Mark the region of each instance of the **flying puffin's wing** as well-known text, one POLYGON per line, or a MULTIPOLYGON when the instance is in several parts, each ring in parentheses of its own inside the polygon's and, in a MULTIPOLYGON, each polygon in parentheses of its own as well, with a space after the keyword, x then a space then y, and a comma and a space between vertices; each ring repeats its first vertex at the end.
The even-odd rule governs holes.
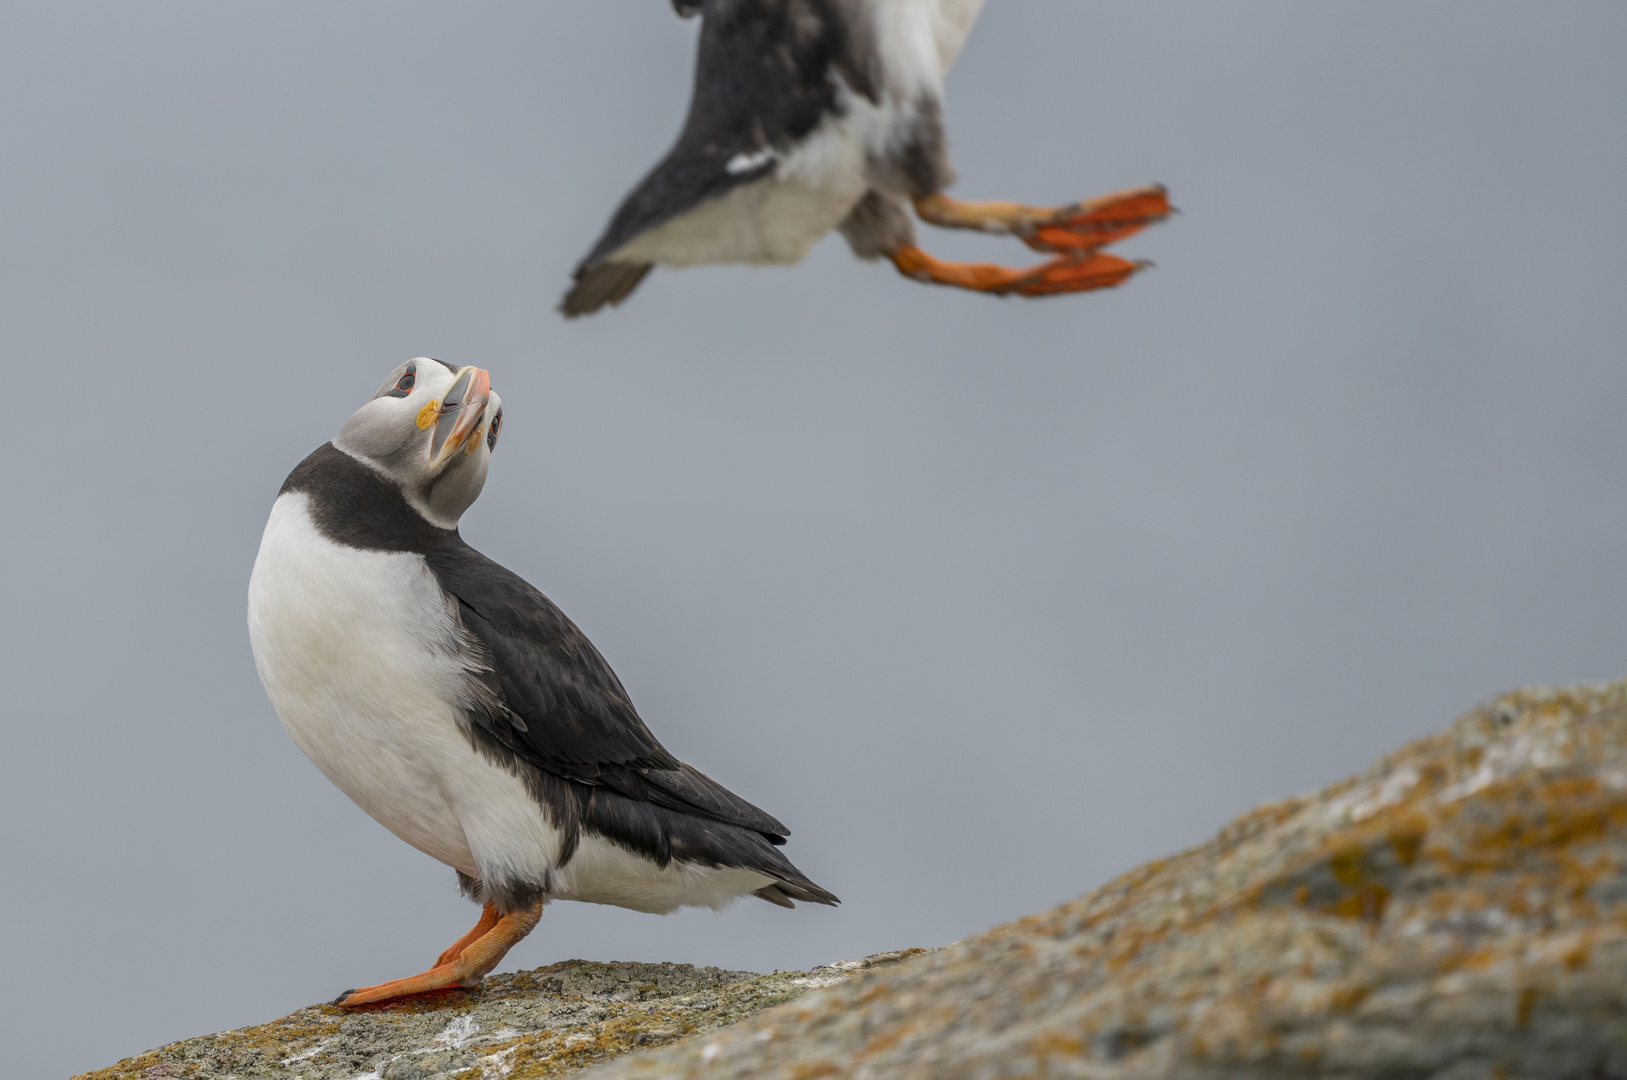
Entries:
POLYGON ((446 593, 456 598, 465 629, 481 642, 490 671, 476 674, 468 706, 471 717, 502 746, 537 768, 558 777, 606 787, 635 800, 745 828, 781 842, 789 832, 782 823, 672 756, 646 727, 612 669, 588 639, 548 598, 517 575, 464 544, 424 555, 446 593))
POLYGON ((574 283, 559 307, 566 316, 578 316, 621 301, 640 282, 652 264, 635 258, 617 259, 617 253, 638 236, 775 169, 779 157, 810 133, 826 114, 838 111, 836 74, 853 91, 875 100, 874 78, 850 40, 850 30, 839 9, 844 0, 672 0, 679 14, 704 13, 691 103, 686 121, 675 146, 624 200, 601 237, 575 270, 574 283))

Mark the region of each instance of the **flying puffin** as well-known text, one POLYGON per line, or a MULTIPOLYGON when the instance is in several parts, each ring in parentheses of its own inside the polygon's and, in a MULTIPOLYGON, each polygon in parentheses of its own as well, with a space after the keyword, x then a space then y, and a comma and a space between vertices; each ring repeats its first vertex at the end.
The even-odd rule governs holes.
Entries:
POLYGON ((662 914, 686 906, 721 907, 747 894, 790 908, 795 900, 834 905, 838 899, 800 872, 780 851, 787 827, 668 752, 647 728, 609 665, 577 627, 536 588, 463 542, 458 519, 481 493, 502 423, 502 406, 485 370, 420 357, 397 367, 337 435, 292 470, 273 505, 250 580, 247 623, 259 676, 287 732, 318 768, 367 813, 410 845, 452 867, 465 894, 483 906, 479 922, 421 974, 341 994, 334 1004, 357 1006, 479 981, 535 926, 547 901, 566 898, 662 914))
POLYGON ((861 259, 887 258, 908 278, 999 295, 1043 296, 1116 286, 1144 265, 1100 252, 1103 247, 1167 217, 1171 209, 1162 186, 1146 186, 1052 209, 1007 202, 962 202, 943 194, 953 179, 943 121, 943 82, 984 0, 671 0, 681 16, 703 15, 690 111, 675 146, 626 198, 579 267, 559 309, 569 318, 622 302, 656 264, 675 267, 712 263, 789 264, 799 262, 822 235, 837 228, 861 259), (912 214, 933 225, 1011 235, 1054 259, 1027 269, 939 260, 917 248, 912 214))

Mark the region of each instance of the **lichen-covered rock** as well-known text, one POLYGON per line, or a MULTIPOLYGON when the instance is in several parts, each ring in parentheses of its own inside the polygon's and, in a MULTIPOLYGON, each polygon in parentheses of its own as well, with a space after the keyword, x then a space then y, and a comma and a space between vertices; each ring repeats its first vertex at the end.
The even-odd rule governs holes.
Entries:
POLYGON ((174 1076, 372 1080, 439 1077, 526 1080, 599 1064, 581 1080, 723 1080, 1087 1078, 1091 1080, 1358 1080, 1627 1077, 1627 683, 1508 694, 1462 717, 1444 734, 1406 746, 1361 775, 1319 793, 1255 809, 1200 847, 1141 868, 1081 899, 930 954, 917 950, 806 972, 762 976, 675 965, 569 963, 490 980, 482 990, 355 1015, 314 1007, 268 1025, 174 1044, 89 1076, 103 1080, 174 1076))
POLYGON ((582 1080, 806 1080, 823 1076, 907 1080, 1026 1078, 1289 1078, 1602 1078, 1627 1076, 1627 682, 1613 685, 1510 693, 1460 718, 1445 734, 1406 746, 1362 775, 1325 791, 1256 809, 1198 848, 1140 868, 1090 895, 927 956, 825 989, 714 1034, 608 1064, 582 1080))
POLYGON ((924 952, 918 949, 877 955, 804 972, 756 973, 670 964, 564 962, 539 969, 492 977, 474 991, 449 991, 382 1007, 349 1012, 329 1006, 311 1006, 267 1024, 176 1042, 75 1080, 157 1080, 170 1077, 215 1080, 439 1080, 508 1077, 514 1080, 559 1076, 641 1047, 654 1046, 712 1030, 862 971, 924 952))

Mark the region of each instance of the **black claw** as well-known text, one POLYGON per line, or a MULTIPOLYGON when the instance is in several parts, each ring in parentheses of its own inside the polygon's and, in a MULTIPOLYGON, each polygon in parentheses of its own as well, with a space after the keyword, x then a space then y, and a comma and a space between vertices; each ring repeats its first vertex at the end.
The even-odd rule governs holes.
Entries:
POLYGON ((334 999, 330 1004, 334 1006, 341 1006, 347 998, 356 992, 356 987, 343 992, 334 999))

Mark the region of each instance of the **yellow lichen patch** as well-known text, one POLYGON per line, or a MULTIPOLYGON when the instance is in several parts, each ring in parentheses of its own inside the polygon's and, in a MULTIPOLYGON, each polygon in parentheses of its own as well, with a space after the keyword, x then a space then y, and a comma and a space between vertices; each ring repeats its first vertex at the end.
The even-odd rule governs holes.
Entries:
POLYGON ((1377 883, 1362 886, 1349 895, 1340 899, 1328 908, 1330 912, 1343 918, 1376 921, 1382 918, 1390 896, 1390 890, 1377 883))
POLYGON ((1364 983, 1350 982, 1341 985, 1335 989, 1330 997, 1330 1006, 1339 1011, 1348 1013, 1353 1011, 1372 993, 1372 988, 1364 983))
MULTIPOLYGON (((1037 1057, 1081 1057, 1085 1051, 1085 1044, 1079 1038, 1063 1032, 1052 1030, 1041 1030, 1029 1043, 1029 1048, 1037 1057)), ((1126 1032, 1120 1042, 1127 1049, 1139 1048, 1142 1043, 1141 1032, 1126 1032)))
POLYGON ((841 1070, 837 1065, 828 1061, 818 1061, 800 1063, 793 1067, 789 1075, 789 1080, 817 1080, 821 1077, 837 1075, 841 1070))
POLYGON ((1584 864, 1569 856, 1567 848, 1596 843, 1627 828, 1627 799, 1618 792, 1604 790, 1593 778, 1560 777, 1543 783, 1507 782, 1490 786, 1469 804, 1456 809, 1456 826, 1447 843, 1431 844, 1426 850, 1427 856, 1455 875, 1486 873, 1525 864, 1531 857, 1543 855, 1570 865, 1577 873, 1585 873, 1584 864), (1495 808, 1495 815, 1484 821, 1486 808, 1495 808))
POLYGON ((1343 885, 1352 887, 1358 885, 1362 878, 1362 863, 1365 853, 1361 848, 1355 848, 1338 852, 1331 856, 1328 862, 1329 870, 1336 881, 1343 885))
POLYGON ((1389 840, 1398 861, 1405 867, 1410 867, 1416 859, 1425 837, 1425 830, 1419 829, 1392 831, 1389 840))
POLYGON ((1116 937, 1111 944, 1111 950, 1105 959, 1109 969, 1113 970, 1121 968, 1135 960, 1145 947, 1163 940, 1167 934, 1163 926, 1149 929, 1136 928, 1123 935, 1116 937))

